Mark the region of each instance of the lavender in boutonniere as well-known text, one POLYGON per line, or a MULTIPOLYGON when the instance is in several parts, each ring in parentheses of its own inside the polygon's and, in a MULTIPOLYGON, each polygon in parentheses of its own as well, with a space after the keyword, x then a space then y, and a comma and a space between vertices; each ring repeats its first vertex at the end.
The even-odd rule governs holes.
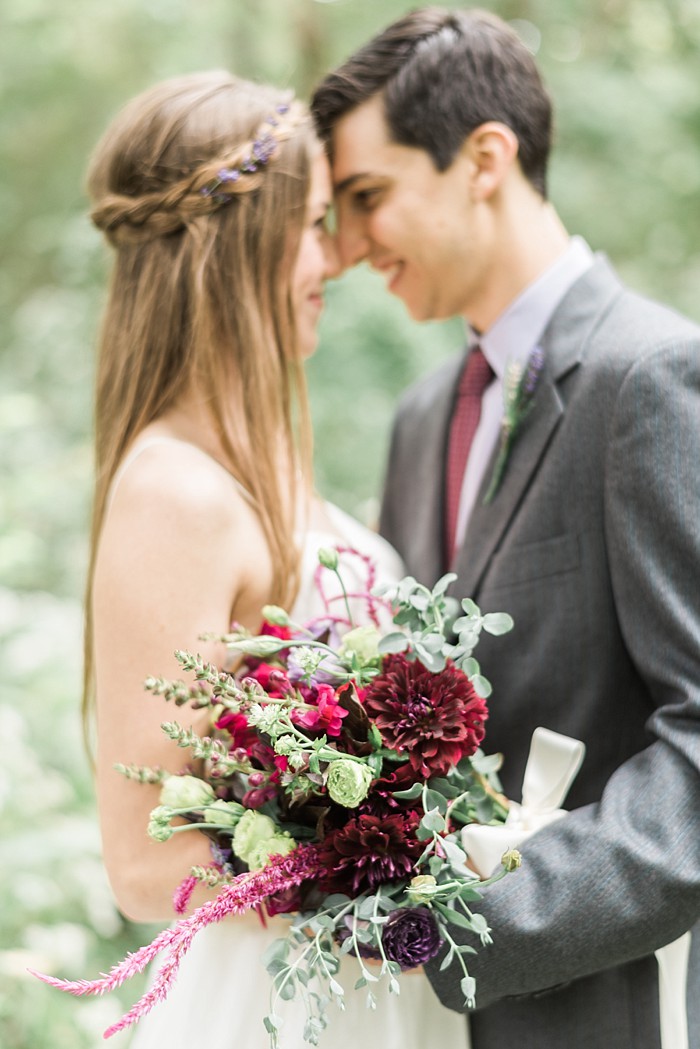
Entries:
POLYGON ((535 393, 544 363, 544 351, 537 346, 530 355, 525 367, 516 362, 510 362, 506 370, 503 387, 504 413, 501 422, 499 448, 491 480, 483 501, 485 505, 491 502, 499 489, 513 444, 523 423, 533 406, 535 393))

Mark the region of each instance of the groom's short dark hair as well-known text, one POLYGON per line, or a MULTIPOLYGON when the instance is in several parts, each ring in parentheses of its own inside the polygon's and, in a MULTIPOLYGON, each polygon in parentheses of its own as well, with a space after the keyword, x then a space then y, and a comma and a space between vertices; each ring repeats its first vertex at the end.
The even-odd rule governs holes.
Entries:
POLYGON ((540 193, 546 197, 546 171, 552 131, 552 106, 532 55, 514 31, 503 21, 485 11, 428 7, 411 12, 378 34, 320 83, 311 101, 318 132, 329 145, 334 124, 352 109, 382 91, 390 136, 399 144, 427 150, 439 171, 447 169, 470 132, 487 121, 498 121, 510 127, 519 141, 519 160, 523 173, 540 193))

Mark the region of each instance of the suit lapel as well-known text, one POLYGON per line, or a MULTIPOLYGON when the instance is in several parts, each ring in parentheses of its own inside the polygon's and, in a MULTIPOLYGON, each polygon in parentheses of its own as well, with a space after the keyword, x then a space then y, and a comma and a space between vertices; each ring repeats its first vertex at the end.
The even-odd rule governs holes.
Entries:
POLYGON ((466 595, 475 594, 490 557, 498 546, 543 455, 563 413, 563 408, 555 385, 549 377, 542 374, 538 386, 536 401, 512 447, 500 487, 491 503, 485 505, 483 501, 495 462, 496 452, 487 469, 478 498, 471 515, 467 532, 457 560, 456 570, 460 577, 460 590, 466 595))
POLYGON ((462 594, 476 595, 490 558, 499 547, 529 486, 535 482, 538 469, 566 410, 558 388, 562 379, 579 366, 584 356, 585 344, 603 312, 619 291, 620 285, 606 261, 600 256, 591 268, 568 292, 553 315, 541 341, 545 356, 545 362, 535 395, 534 405, 512 446, 500 487, 491 503, 485 506, 483 499, 489 483, 496 457, 495 451, 486 473, 455 567, 460 577, 459 588, 462 594))

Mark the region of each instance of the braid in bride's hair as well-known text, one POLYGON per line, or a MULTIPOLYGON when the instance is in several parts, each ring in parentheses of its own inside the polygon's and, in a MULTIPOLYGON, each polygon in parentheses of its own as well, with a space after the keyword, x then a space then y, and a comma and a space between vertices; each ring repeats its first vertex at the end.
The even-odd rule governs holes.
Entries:
POLYGON ((298 556, 294 541, 294 506, 300 477, 310 480, 310 431, 304 379, 296 341, 290 289, 291 273, 304 222, 311 160, 318 145, 304 108, 285 93, 217 72, 184 76, 158 85, 130 102, 108 129, 94 153, 87 177, 93 220, 117 252, 102 327, 96 385, 96 482, 87 601, 84 712, 89 713, 92 675, 91 587, 94 561, 111 478, 136 434, 175 403, 181 393, 194 385, 203 393, 232 472, 254 498, 271 554, 275 581, 269 600, 289 606, 298 585, 298 556))

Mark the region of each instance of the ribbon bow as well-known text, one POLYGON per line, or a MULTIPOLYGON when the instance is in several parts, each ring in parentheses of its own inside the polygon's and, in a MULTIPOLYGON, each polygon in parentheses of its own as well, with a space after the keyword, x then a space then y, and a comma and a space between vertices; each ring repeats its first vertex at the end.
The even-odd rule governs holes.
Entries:
POLYGON ((581 766, 585 753, 584 743, 540 726, 534 731, 522 787, 522 804, 511 802, 506 824, 498 827, 473 824, 462 829, 462 843, 471 865, 483 879, 487 877, 500 865, 500 858, 507 849, 516 848, 531 834, 566 814, 561 806, 581 766))

